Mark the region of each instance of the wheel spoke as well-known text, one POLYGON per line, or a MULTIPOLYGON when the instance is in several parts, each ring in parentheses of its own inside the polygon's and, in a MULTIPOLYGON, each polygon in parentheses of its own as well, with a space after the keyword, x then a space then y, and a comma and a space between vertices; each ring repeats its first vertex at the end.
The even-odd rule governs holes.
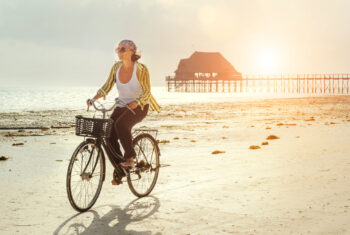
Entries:
POLYGON ((157 144, 153 138, 148 135, 142 134, 135 138, 135 144, 136 160, 138 164, 138 170, 130 173, 128 177, 128 183, 131 190, 136 196, 140 196, 147 195, 153 188, 157 178, 158 173, 158 169, 155 167, 156 170, 152 170, 154 164, 153 161, 156 161, 155 165, 157 165, 159 154, 157 150, 157 144))
POLYGON ((102 153, 98 149, 94 143, 90 143, 82 142, 85 143, 80 145, 79 150, 77 150, 70 163, 68 174, 69 183, 67 184, 68 188, 68 195, 71 203, 73 207, 79 211, 84 211, 90 208, 94 204, 101 189, 102 183, 103 183, 102 178, 103 174, 102 173, 104 169, 102 160, 99 160, 102 153), (94 165, 97 164, 93 172, 94 165))

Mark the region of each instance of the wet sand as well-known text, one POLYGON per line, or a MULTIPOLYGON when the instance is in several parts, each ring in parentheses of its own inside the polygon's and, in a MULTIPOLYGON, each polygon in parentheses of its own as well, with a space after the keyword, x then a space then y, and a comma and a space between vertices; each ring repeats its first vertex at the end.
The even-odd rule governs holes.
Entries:
POLYGON ((156 187, 149 197, 138 199, 129 191, 127 184, 116 186, 110 184, 112 169, 108 163, 107 175, 100 197, 91 211, 81 214, 76 213, 69 204, 66 193, 65 180, 68 161, 75 148, 83 139, 74 135, 74 115, 90 115, 83 110, 69 111, 65 110, 0 114, 0 155, 10 158, 0 162, 1 214, 0 228, 1 234, 213 234, 348 234, 350 230, 349 220, 350 200, 350 96, 325 97, 278 99, 229 103, 205 103, 163 106, 161 114, 152 113, 139 125, 159 129, 158 140, 165 142, 160 144, 162 166, 156 187), (279 138, 266 140, 271 134, 279 138), (14 147, 13 143, 24 143, 14 147), (260 146, 256 150, 249 146, 260 146))

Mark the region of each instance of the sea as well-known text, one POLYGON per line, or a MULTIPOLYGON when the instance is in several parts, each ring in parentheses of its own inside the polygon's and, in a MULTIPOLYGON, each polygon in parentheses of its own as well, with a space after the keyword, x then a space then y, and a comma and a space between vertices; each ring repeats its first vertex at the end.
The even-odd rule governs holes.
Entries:
MULTIPOLYGON (((0 113, 33 111, 48 110, 79 110, 86 109, 86 100, 93 97, 96 93, 99 87, 31 87, 16 88, 14 87, 8 88, 0 88, 0 113)), ((151 90, 152 94, 160 105, 212 102, 228 102, 257 100, 275 98, 305 97, 312 96, 321 96, 321 94, 284 94, 261 92, 262 93, 256 92, 225 92, 221 93, 211 92, 196 93, 174 92, 168 92, 167 87, 155 86, 151 90)), ((113 88, 108 95, 106 100, 100 99, 100 103, 105 103, 106 107, 109 105, 113 105, 113 101, 118 95, 117 89, 113 88)))

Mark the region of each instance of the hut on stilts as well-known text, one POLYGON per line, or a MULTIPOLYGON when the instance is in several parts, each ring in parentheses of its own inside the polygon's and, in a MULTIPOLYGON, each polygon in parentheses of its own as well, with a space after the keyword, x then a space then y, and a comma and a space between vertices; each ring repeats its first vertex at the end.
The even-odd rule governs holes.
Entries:
POLYGON ((201 52, 195 51, 189 58, 181 59, 175 72, 175 77, 167 76, 166 79, 168 86, 168 91, 197 92, 219 92, 231 87, 234 82, 242 79, 241 73, 237 72, 233 65, 228 62, 219 52, 201 52))

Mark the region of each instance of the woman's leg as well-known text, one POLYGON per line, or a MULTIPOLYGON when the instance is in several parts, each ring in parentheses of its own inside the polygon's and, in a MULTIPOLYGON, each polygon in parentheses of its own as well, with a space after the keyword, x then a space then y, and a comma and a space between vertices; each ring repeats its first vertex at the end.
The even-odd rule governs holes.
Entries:
POLYGON ((135 108, 134 110, 136 114, 135 115, 128 111, 127 112, 119 121, 115 123, 118 135, 118 139, 119 138, 124 150, 125 150, 124 157, 126 161, 131 158, 135 157, 136 154, 132 143, 132 137, 131 130, 134 125, 140 122, 144 119, 147 114, 148 110, 148 105, 146 105, 142 111, 140 107, 135 108))
POLYGON ((120 145, 118 141, 118 133, 116 125, 116 121, 121 114, 125 111, 127 111, 123 108, 118 107, 116 108, 115 108, 110 118, 114 120, 114 125, 112 130, 111 135, 109 139, 109 141, 113 149, 121 156, 123 156, 122 151, 121 153, 120 145))

